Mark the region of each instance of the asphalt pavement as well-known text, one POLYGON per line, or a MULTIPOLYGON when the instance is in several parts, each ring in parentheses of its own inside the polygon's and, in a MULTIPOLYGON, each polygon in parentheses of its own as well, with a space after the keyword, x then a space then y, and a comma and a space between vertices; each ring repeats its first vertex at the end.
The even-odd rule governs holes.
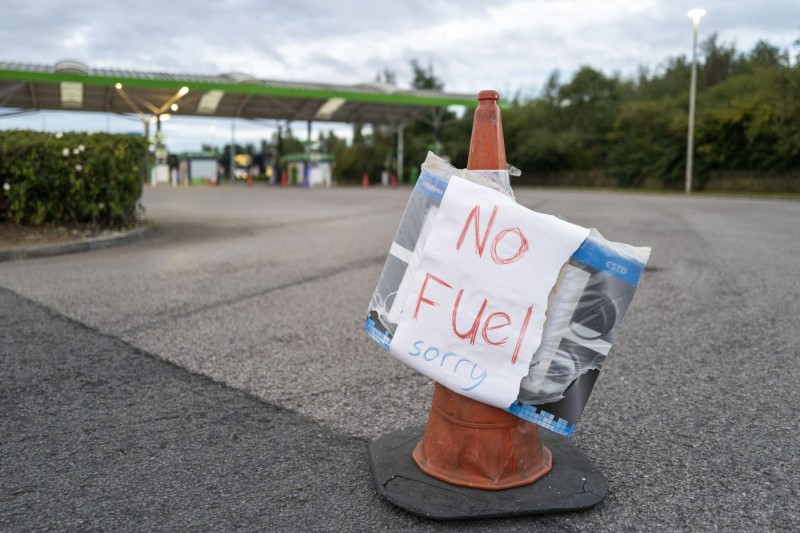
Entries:
POLYGON ((798 530, 798 409, 800 405, 800 285, 799 203, 788 201, 525 189, 516 190, 519 203, 601 231, 609 239, 654 247, 651 259, 624 325, 572 439, 607 477, 610 489, 603 503, 589 511, 513 519, 448 523, 417 518, 380 499, 372 485, 367 444, 388 431, 425 424, 432 388, 430 381, 395 362, 363 332, 364 315, 410 189, 356 189, 310 190, 243 188, 146 189, 143 202, 155 228, 149 237, 122 246, 74 254, 0 263, 0 357, 0 530, 366 530, 586 531, 651 530, 798 530))

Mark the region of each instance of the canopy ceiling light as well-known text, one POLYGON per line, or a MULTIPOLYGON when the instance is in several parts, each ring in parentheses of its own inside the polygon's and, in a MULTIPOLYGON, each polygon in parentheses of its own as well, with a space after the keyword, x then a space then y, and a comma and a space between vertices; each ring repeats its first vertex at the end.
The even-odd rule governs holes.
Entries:
POLYGON ((316 114, 315 118, 322 120, 326 120, 332 118, 333 116, 347 101, 343 98, 330 98, 319 108, 316 114))
POLYGON ((60 87, 61 103, 64 108, 83 108, 83 84, 75 82, 68 82, 61 82, 60 87))
POLYGON ((215 114, 220 102, 225 94, 225 92, 220 90, 210 90, 201 96, 197 108, 197 113, 211 115, 215 114))

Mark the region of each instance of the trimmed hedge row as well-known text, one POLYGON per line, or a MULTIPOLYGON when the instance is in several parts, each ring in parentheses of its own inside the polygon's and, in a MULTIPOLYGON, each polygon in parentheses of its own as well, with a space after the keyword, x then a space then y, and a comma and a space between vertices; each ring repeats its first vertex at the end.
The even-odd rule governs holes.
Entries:
POLYGON ((115 228, 128 227, 135 223, 137 204, 142 192, 141 171, 146 145, 145 138, 121 134, 89 133, 61 133, 55 134, 22 130, 0 131, 0 222, 11 222, 28 225, 56 225, 89 226, 97 228, 115 228))

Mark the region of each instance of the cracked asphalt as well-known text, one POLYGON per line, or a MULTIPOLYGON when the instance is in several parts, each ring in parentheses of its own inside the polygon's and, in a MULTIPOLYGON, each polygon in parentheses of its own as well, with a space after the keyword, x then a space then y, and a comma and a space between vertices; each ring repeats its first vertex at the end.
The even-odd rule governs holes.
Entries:
POLYGON ((587 511, 533 517, 469 522, 434 522, 411 515, 380 499, 373 485, 366 446, 384 433, 425 423, 432 389, 430 381, 395 362, 362 331, 364 315, 410 189, 192 189, 146 189, 143 202, 156 228, 150 237, 119 247, 0 264, 0 502, 0 530, 354 530, 595 531, 800 530, 798 432, 800 365, 799 202, 694 196, 522 189, 515 191, 521 204, 600 230, 607 239, 653 246, 653 254, 622 331, 593 392, 573 440, 607 478, 610 489, 603 503, 587 511))

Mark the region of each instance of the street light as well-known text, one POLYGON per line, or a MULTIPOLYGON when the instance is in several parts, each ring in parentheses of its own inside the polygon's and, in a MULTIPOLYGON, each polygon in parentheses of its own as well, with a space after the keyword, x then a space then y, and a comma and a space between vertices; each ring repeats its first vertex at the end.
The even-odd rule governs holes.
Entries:
POLYGON ((685 185, 685 190, 686 194, 691 194, 692 186, 694 126, 696 91, 697 63, 697 39, 699 23, 702 16, 706 14, 705 9, 695 9, 689 10, 688 15, 693 20, 693 44, 690 95, 689 121, 688 128, 687 153, 687 159, 685 185))

